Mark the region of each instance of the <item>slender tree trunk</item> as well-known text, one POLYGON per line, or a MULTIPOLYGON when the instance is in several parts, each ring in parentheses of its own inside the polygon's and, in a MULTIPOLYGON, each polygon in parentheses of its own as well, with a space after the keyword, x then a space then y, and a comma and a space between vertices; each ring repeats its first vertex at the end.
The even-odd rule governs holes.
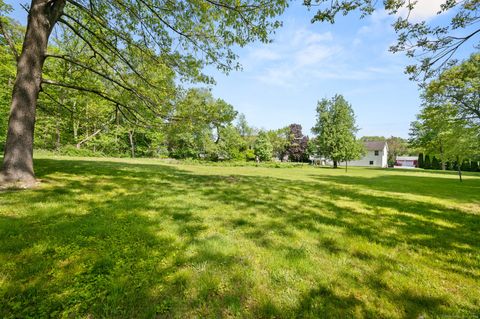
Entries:
POLYGON ((348 172, 348 161, 346 161, 345 164, 345 172, 348 172))
POLYGON ((444 172, 446 169, 446 163, 444 159, 444 156, 443 145, 440 145, 440 149, 441 161, 441 167, 444 172))
POLYGON ((32 0, 28 18, 27 28, 22 51, 17 64, 17 75, 13 89, 8 131, 4 154, 3 167, 0 176, 0 182, 20 182, 27 185, 34 183, 35 179, 33 165, 33 145, 36 105, 42 82, 42 71, 49 38, 53 27, 62 13, 66 0, 32 0))
POLYGON ((57 120, 56 127, 56 138, 55 147, 57 151, 60 150, 61 144, 61 133, 58 121, 57 120))
POLYGON ((76 119, 76 106, 77 102, 75 101, 74 100, 72 107, 72 112, 71 114, 73 130, 74 138, 74 142, 77 142, 78 136, 78 127, 79 125, 77 120, 76 119))
POLYGON ((458 167, 458 173, 460 181, 460 182, 464 181, 462 179, 462 174, 460 164, 458 167))
POLYGON ((338 166, 338 164, 336 160, 333 161, 334 167, 335 168, 339 167, 338 166))
POLYGON ((134 158, 135 158, 135 145, 133 136, 133 132, 134 131, 130 130, 128 132, 130 144, 131 146, 131 157, 134 158))
MULTIPOLYGON (((61 125, 60 120, 55 121, 56 137, 55 147, 57 151, 59 151, 61 147, 61 125)), ((64 98, 65 93, 62 89, 61 92, 60 104, 57 105, 57 109, 58 115, 57 115, 60 119, 62 108, 61 110, 61 105, 64 105, 64 101, 65 97, 64 98)))

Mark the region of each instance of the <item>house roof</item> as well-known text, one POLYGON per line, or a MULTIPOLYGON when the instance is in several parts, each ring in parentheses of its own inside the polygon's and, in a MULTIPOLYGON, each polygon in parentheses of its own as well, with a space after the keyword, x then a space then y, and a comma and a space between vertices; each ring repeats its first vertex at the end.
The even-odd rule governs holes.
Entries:
POLYGON ((364 142, 364 147, 365 145, 366 150, 370 151, 379 150, 383 150, 384 147, 386 143, 385 141, 366 141, 368 142, 364 142))

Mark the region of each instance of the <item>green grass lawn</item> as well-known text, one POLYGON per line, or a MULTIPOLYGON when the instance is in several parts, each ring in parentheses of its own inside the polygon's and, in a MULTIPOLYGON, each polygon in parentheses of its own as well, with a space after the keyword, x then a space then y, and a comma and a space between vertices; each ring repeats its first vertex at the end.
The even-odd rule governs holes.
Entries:
POLYGON ((449 315, 468 318, 480 316, 480 174, 466 174, 463 183, 452 173, 353 168, 348 171, 307 167, 286 168, 209 166, 168 163, 152 160, 79 159, 47 157, 35 159, 36 172, 43 184, 34 190, 0 192, 0 318, 48 317, 81 318, 323 318, 419 318, 434 318, 449 315))

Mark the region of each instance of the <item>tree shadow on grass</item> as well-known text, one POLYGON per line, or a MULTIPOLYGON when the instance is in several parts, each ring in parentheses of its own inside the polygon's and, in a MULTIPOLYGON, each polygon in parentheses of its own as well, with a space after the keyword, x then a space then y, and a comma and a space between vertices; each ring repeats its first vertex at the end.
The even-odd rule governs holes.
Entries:
MULTIPOLYGON (((387 185, 370 184, 369 179, 324 177, 319 182, 295 181, 269 177, 200 175, 165 165, 129 164, 104 161, 36 160, 37 175, 46 181, 44 187, 30 191, 1 193, 0 199, 3 209, 0 215, 0 280, 0 317, 36 317, 85 316, 117 318, 222 317, 360 317, 393 316, 378 309, 385 302, 395 309, 394 316, 407 318, 425 313, 436 315, 447 313, 448 307, 459 307, 448 296, 424 287, 416 291, 384 282, 380 275, 387 272, 408 278, 409 272, 404 273, 405 260, 386 257, 384 253, 350 247, 347 240, 363 242, 367 245, 377 245, 393 251, 399 247, 416 256, 422 252, 430 253, 443 273, 469 278, 477 276, 478 262, 474 257, 452 258, 456 253, 473 256, 479 252, 478 232, 480 228, 477 216, 430 203, 368 194, 341 185, 357 185, 379 191, 392 191, 387 185), (327 280, 293 287, 295 297, 287 303, 276 300, 288 286, 274 277, 277 268, 296 273, 302 267, 307 267, 297 279, 322 277, 316 271, 322 264, 311 255, 327 257, 326 263, 345 258, 364 273, 341 281, 327 280), (234 245, 238 243, 252 243, 256 252, 267 257, 256 259, 234 245), (218 204, 227 210, 212 217, 205 213, 218 204), (268 274, 258 278, 258 262, 268 274), (355 293, 350 284, 358 288, 355 293)), ((427 194, 423 179, 417 190, 427 194)), ((395 176, 394 184, 407 182, 395 176)), ((417 277, 426 275, 410 269, 417 277)), ((439 182, 433 178, 426 183, 439 182)), ((464 201, 472 198, 465 194, 464 201)))
MULTIPOLYGON (((473 178, 465 179, 463 183, 454 178, 444 178, 452 174, 443 174, 439 172, 437 177, 432 177, 433 174, 426 172, 427 176, 422 174, 414 175, 408 175, 396 174, 390 171, 389 174, 371 177, 362 177, 345 175, 343 176, 328 176, 322 175, 321 177, 314 175, 310 177, 323 182, 333 182, 338 184, 359 187, 370 190, 374 190, 392 192, 415 195, 428 196, 441 199, 450 199, 478 204, 480 211, 480 199, 478 195, 480 192, 480 174, 471 174, 473 178)), ((406 174, 411 173, 410 171, 405 171, 406 174)), ((371 169, 375 171, 380 169, 371 169)))

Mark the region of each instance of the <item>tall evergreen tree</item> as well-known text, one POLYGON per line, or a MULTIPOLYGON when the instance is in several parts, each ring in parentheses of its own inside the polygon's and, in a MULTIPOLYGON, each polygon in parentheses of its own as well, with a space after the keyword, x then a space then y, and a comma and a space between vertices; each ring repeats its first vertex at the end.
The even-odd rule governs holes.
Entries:
POLYGON ((479 165, 477 160, 473 160, 471 163, 471 171, 474 172, 480 171, 479 165))
POLYGON ((423 153, 419 153, 418 158, 418 168, 424 168, 424 155, 423 153))
POLYGON ((461 167, 461 171, 471 171, 471 164, 470 160, 464 160, 462 163, 461 167))
POLYGON ((427 153, 427 155, 425 155, 424 164, 424 168, 427 169, 431 169, 432 167, 430 157, 427 153))
POLYGON ((431 166, 431 168, 435 170, 439 170, 441 169, 441 165, 438 159, 434 156, 433 155, 431 166))

